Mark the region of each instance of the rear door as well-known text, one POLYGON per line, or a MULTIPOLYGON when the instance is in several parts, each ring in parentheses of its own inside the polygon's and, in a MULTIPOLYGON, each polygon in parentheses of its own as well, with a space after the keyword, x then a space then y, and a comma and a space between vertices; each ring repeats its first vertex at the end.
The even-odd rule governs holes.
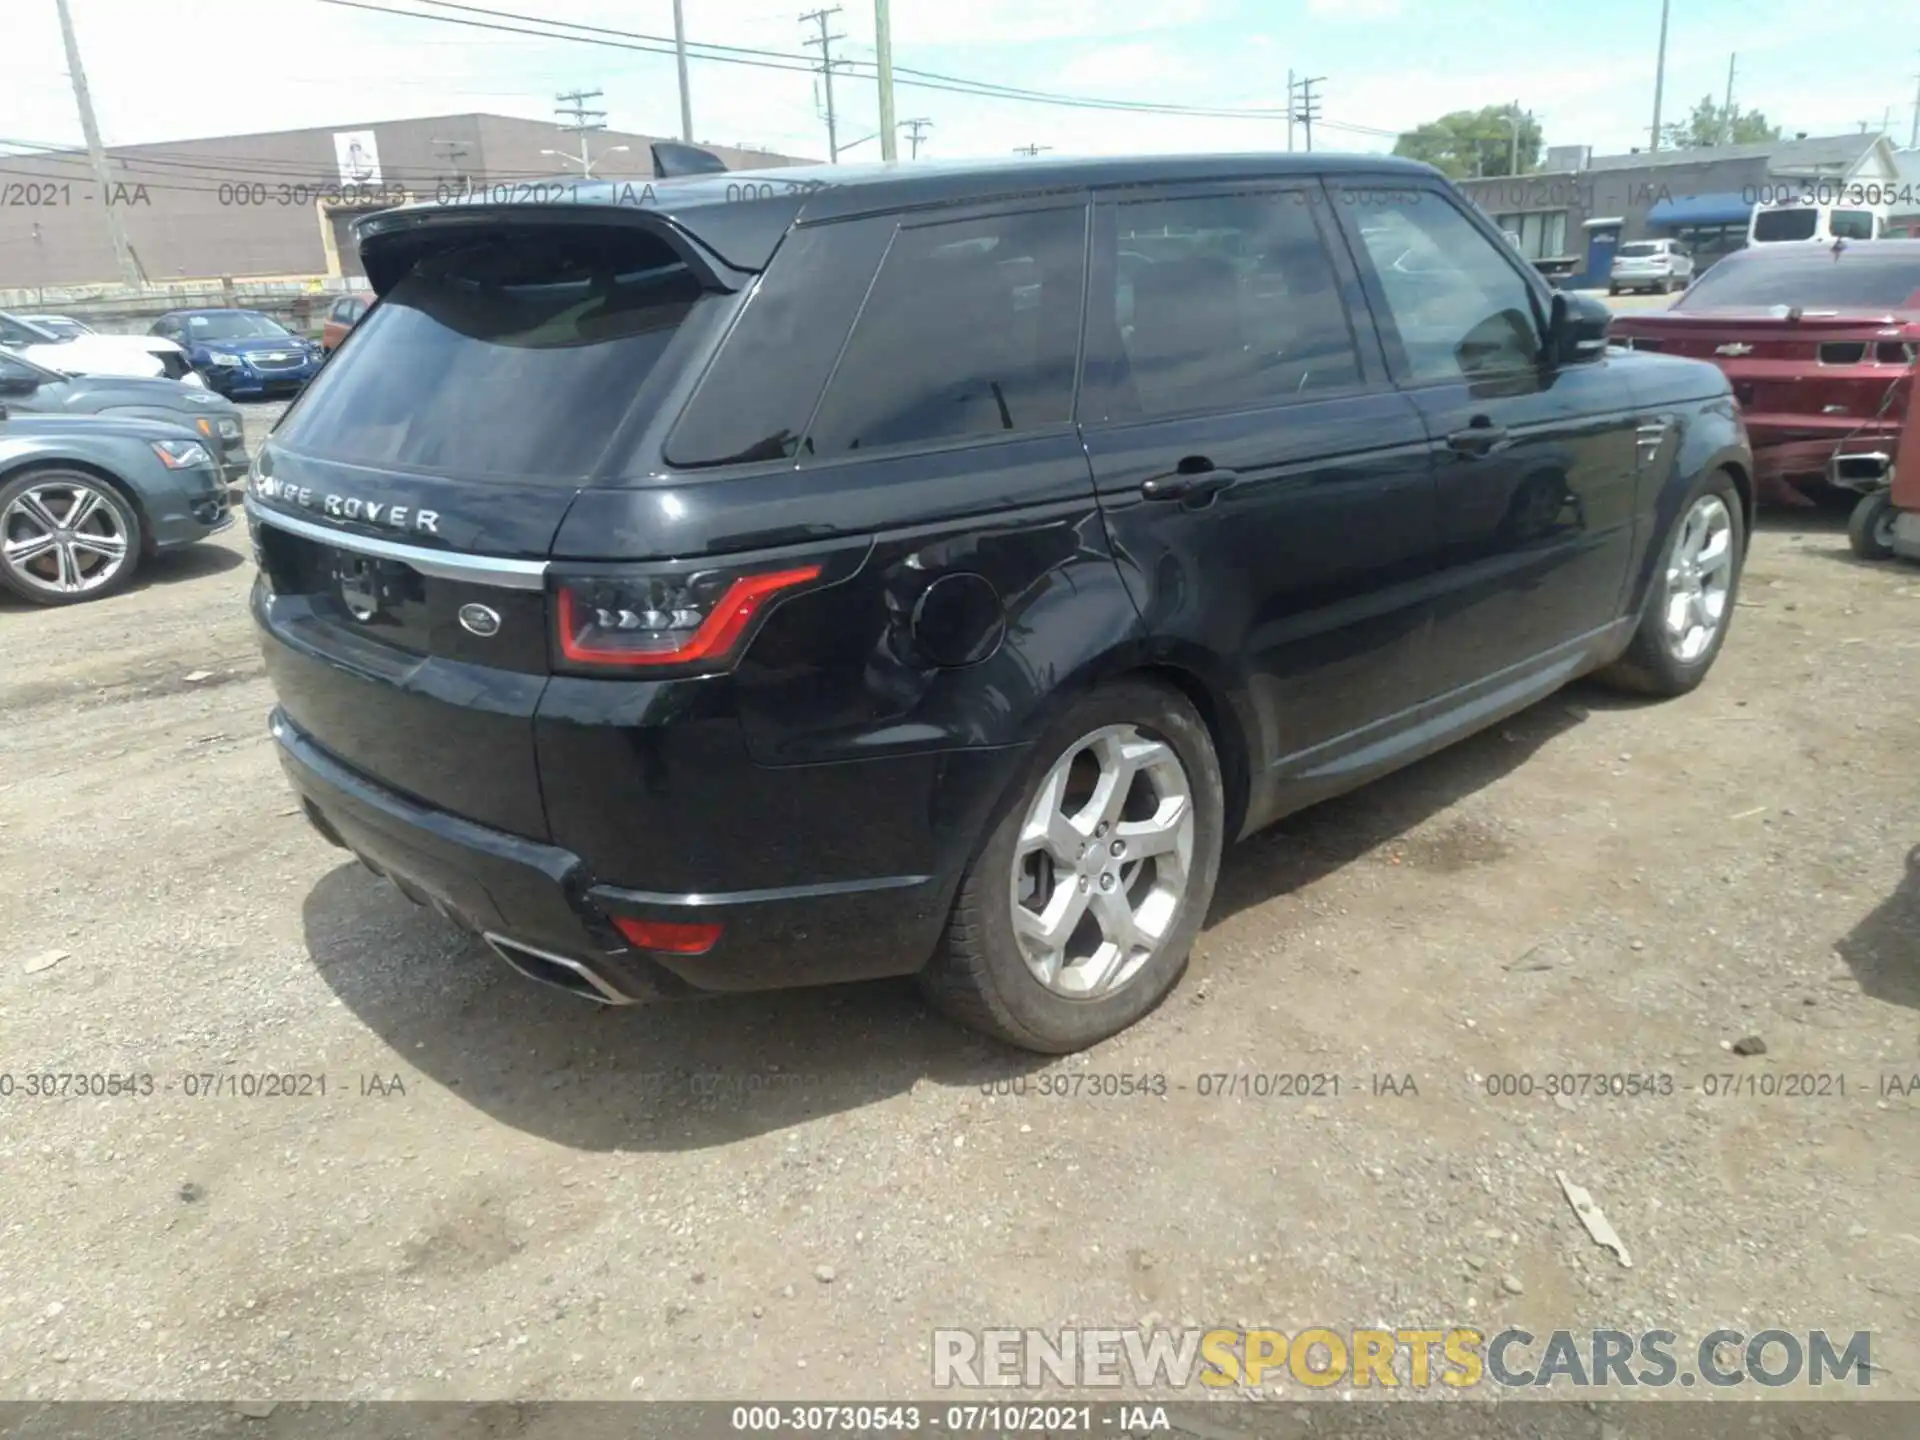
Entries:
POLYGON ((1392 372, 1425 421, 1436 469, 1440 557, 1430 678, 1437 696, 1558 661, 1615 618, 1634 538, 1637 417, 1625 376, 1606 359, 1555 368, 1543 359, 1546 294, 1496 239, 1438 186, 1340 186, 1334 212, 1346 229, 1376 313, 1392 372))
POLYGON ((1156 642, 1180 654, 1213 658, 1228 686, 1247 696, 1258 721, 1254 819, 1285 761, 1310 768, 1318 751, 1412 705, 1422 693, 1435 504, 1419 410, 1389 385, 1356 281, 1325 218, 1325 191, 1314 182, 1159 187, 1098 205, 1081 422, 1100 498, 1129 585, 1156 642))
POLYGON ((474 238, 426 254, 368 317, 354 346, 323 369, 262 449, 247 505, 269 590, 260 600, 269 672, 287 716, 318 745, 373 780, 439 808, 520 835, 542 838, 547 831, 535 765, 532 718, 549 674, 546 555, 580 487, 594 480, 627 427, 647 415, 706 316, 726 307, 658 240, 633 228, 572 228, 474 238))

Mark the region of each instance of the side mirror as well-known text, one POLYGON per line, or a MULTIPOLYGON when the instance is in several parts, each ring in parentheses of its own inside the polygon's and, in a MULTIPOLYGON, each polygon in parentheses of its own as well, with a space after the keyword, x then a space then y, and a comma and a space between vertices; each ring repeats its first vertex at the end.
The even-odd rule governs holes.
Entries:
POLYGON ((1602 301, 1563 290, 1553 292, 1548 330, 1548 355, 1552 363, 1559 365, 1588 363, 1604 357, 1613 313, 1602 301))

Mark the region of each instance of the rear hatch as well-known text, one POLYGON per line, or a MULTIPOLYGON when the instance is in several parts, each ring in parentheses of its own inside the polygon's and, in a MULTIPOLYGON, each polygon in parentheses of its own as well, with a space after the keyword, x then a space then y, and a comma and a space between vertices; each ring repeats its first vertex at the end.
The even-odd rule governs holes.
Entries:
POLYGON ((1807 314, 1791 320, 1768 311, 1714 311, 1697 313, 1669 312, 1617 317, 1611 338, 1634 348, 1713 362, 1725 372, 1750 426, 1787 426, 1812 438, 1830 431, 1841 435, 1865 421, 1896 421, 1903 414, 1920 336, 1920 326, 1896 322, 1885 314, 1807 314))
POLYGON ((256 461, 247 503, 270 598, 261 600, 269 672, 286 715, 317 744, 363 775, 434 807, 526 837, 546 838, 532 722, 549 674, 549 618, 544 559, 579 489, 595 482, 653 407, 689 341, 687 320, 706 303, 726 303, 663 236, 628 221, 617 225, 474 224, 416 249, 382 287, 384 298, 291 409, 256 461))

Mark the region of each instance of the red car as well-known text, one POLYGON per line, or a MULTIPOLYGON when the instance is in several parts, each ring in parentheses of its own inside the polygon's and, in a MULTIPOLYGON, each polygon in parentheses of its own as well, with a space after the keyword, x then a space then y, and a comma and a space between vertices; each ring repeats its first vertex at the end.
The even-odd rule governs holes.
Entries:
POLYGON ((322 331, 321 342, 323 350, 329 353, 339 345, 351 329, 364 315, 376 297, 370 292, 360 292, 339 298, 328 309, 322 331))
POLYGON ((1729 376, 1750 434, 1759 498, 1792 505, 1811 505, 1807 491, 1827 482, 1858 491, 1886 481, 1920 360, 1920 240, 1883 239, 1830 245, 1767 245, 1736 252, 1715 263, 1667 310, 1619 315, 1609 331, 1612 343, 1713 361, 1729 376))

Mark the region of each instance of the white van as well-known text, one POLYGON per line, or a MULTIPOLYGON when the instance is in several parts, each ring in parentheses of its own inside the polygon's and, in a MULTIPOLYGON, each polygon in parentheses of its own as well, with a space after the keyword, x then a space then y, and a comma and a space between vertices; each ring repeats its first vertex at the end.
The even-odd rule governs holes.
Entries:
POLYGON ((1756 206, 1749 221, 1748 245, 1817 242, 1830 243, 1835 240, 1869 240, 1881 238, 1885 220, 1879 211, 1866 207, 1789 201, 1784 203, 1756 206))

